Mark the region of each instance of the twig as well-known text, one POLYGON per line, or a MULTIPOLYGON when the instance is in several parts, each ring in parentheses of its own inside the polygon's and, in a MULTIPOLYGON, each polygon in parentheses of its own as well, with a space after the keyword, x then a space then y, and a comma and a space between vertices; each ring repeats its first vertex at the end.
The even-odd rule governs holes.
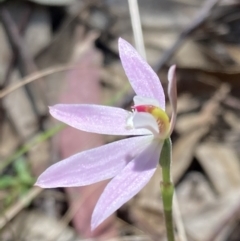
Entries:
MULTIPOLYGON (((11 73, 13 69, 16 64, 17 58, 16 54, 12 54, 4 77, 2 82, 0 86, 0 90, 4 89, 8 84, 9 82, 11 73)), ((30 8, 24 13, 19 25, 19 33, 22 34, 25 30, 28 23, 31 15, 32 13, 32 8, 30 8)), ((3 127, 3 123, 5 118, 6 118, 6 113, 3 106, 3 104, 0 100, 0 132, 3 127)), ((0 143, 2 139, 1 137, 3 136, 0 136, 0 143)))
MULTIPOLYGON (((0 14, 1 20, 9 40, 11 46, 13 51, 17 57, 18 61, 19 70, 22 76, 23 77, 36 71, 37 71, 37 67, 36 67, 32 57, 28 50, 27 46, 25 44, 23 39, 19 33, 18 29, 7 8, 3 5, 0 9, 0 14)), ((44 92, 43 82, 39 82, 36 86, 26 86, 26 91, 31 101, 31 105, 34 112, 37 116, 45 115, 45 108, 47 101, 45 97, 44 92), (34 87, 38 88, 34 90, 34 87)))
POLYGON ((20 71, 23 72, 28 72, 28 74, 34 71, 35 71, 35 67, 32 62, 29 55, 26 47, 20 35, 17 27, 15 23, 10 14, 6 8, 7 7, 2 6, 0 9, 0 17, 6 32, 8 36, 8 38, 13 50, 21 61, 20 61, 21 66, 20 71))
POLYGON ((33 187, 32 189, 15 204, 6 211, 4 217, 0 217, 0 229, 2 229, 7 223, 8 222, 14 217, 24 208, 30 204, 32 200, 38 196, 42 191, 43 189, 37 187, 33 187))
POLYGON ((129 7, 131 20, 133 32, 136 48, 140 55, 145 59, 146 59, 146 54, 145 50, 143 37, 141 24, 139 12, 138 4, 137 0, 128 0, 129 7))
POLYGON ((74 68, 74 66, 68 65, 58 65, 60 66, 51 67, 40 71, 29 75, 24 78, 16 84, 14 84, 5 89, 1 91, 0 92, 0 99, 11 93, 16 90, 27 84, 32 82, 36 80, 47 76, 55 73, 69 70, 74 68))
POLYGON ((165 52, 158 62, 155 67, 155 71, 157 72, 164 66, 166 62, 168 62, 171 58, 177 51, 186 39, 197 29, 203 24, 210 15, 213 8, 222 0, 206 0, 205 3, 200 11, 198 15, 191 23, 187 28, 183 30, 177 39, 170 48, 166 51, 165 52))
MULTIPOLYGON (((12 71, 17 62, 17 56, 16 54, 12 54, 11 58, 8 65, 1 87, 2 88, 4 88, 7 84, 10 78, 11 71, 12 71)), ((22 35, 26 29, 28 23, 32 14, 32 8, 30 8, 24 13, 18 28, 19 34, 22 35)))

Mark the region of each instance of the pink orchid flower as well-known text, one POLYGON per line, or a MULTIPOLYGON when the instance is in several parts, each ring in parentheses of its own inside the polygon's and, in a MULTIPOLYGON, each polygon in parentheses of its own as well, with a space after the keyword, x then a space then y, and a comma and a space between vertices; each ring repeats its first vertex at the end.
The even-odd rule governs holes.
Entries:
POLYGON ((122 64, 126 74, 136 94, 134 100, 133 113, 123 109, 107 106, 80 104, 60 104, 50 107, 50 112, 53 117, 73 127, 84 131, 111 135, 136 136, 108 144, 100 147, 78 153, 49 167, 38 179, 36 185, 45 188, 61 187, 84 186, 112 178, 103 192, 96 205, 92 215, 91 227, 94 229, 120 207, 139 192, 148 182, 156 170, 164 140, 165 138, 169 137, 174 127, 176 116, 176 87, 175 66, 171 67, 168 74, 169 84, 168 92, 170 101, 173 109, 171 123, 165 111, 165 97, 162 86, 157 75, 152 69, 128 42, 120 38, 119 41, 119 51, 122 64))

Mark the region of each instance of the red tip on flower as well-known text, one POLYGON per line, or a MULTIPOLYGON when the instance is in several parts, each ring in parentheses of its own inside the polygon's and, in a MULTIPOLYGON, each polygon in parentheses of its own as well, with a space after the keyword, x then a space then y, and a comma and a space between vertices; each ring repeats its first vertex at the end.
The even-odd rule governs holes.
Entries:
POLYGON ((138 112, 149 112, 149 110, 151 106, 147 105, 141 105, 137 106, 133 106, 132 108, 138 112))

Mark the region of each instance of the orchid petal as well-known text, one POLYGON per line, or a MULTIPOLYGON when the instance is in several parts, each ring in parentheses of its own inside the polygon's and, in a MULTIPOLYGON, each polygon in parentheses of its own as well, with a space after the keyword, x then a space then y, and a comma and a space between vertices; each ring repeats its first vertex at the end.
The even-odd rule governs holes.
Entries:
POLYGON ((122 64, 126 74, 133 88, 137 95, 145 97, 153 98, 158 100, 161 108, 165 111, 165 97, 163 89, 159 79, 157 75, 144 59, 140 56, 134 48, 126 41, 119 37, 119 53, 122 64))
POLYGON ((96 148, 79 153, 72 156, 49 167, 45 172, 41 174, 37 181, 36 185, 45 188, 63 187, 78 186, 82 186, 87 185, 111 178, 118 174, 128 163, 152 141, 152 136, 144 136, 140 137, 136 137, 125 139, 118 141, 96 148))
POLYGON ((177 86, 176 69, 176 65, 172 65, 174 66, 171 66, 168 72, 168 82, 169 80, 168 89, 168 95, 169 99, 172 109, 172 114, 170 126, 170 134, 171 134, 174 128, 176 120, 177 112, 177 86))
POLYGON ((147 183, 155 172, 160 155, 162 144, 161 142, 159 146, 159 141, 154 140, 143 152, 134 159, 122 170, 120 174, 115 177, 107 186, 101 196, 97 203, 93 213, 92 218, 91 228, 94 229, 108 217, 120 207, 139 192, 147 183))
POLYGON ((150 130, 144 129, 129 129, 127 126, 127 120, 132 113, 123 109, 113 107, 96 105, 76 104, 58 104, 50 108, 50 114, 55 118, 73 127, 84 131, 97 133, 101 134, 118 135, 142 135, 151 134, 150 130))
POLYGON ((155 135, 159 134, 159 130, 158 125, 155 118, 150 114, 145 112, 135 112, 133 115, 133 120, 132 118, 134 128, 144 128, 149 130, 155 135))
POLYGON ((134 96, 133 101, 134 101, 134 105, 136 106, 141 105, 150 105, 158 107, 160 107, 159 103, 156 99, 150 98, 139 96, 134 96))

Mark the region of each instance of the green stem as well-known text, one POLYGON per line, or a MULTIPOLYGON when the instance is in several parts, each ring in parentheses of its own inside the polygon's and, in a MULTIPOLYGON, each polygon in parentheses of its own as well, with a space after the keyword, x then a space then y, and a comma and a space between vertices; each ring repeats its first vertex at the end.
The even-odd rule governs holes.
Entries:
POLYGON ((164 213, 165 221, 167 236, 168 241, 173 241, 175 240, 174 235, 174 228, 172 212, 172 204, 174 192, 174 186, 171 180, 171 157, 172 149, 171 142, 170 138, 169 138, 165 140, 162 151, 160 159, 160 164, 162 168, 162 174, 161 191, 163 202, 164 213))
POLYGON ((167 237, 168 241, 173 241, 175 240, 174 233, 173 224, 172 211, 173 210, 169 211, 164 210, 165 224, 166 225, 167 237))

